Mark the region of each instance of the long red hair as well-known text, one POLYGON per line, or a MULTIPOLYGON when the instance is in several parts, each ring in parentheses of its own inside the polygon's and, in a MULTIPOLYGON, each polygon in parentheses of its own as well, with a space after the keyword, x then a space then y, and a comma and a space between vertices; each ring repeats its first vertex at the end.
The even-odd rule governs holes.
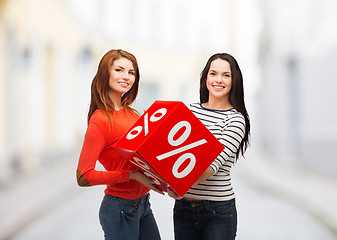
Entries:
POLYGON ((105 111, 109 119, 110 119, 115 110, 115 107, 108 94, 109 86, 110 73, 110 69, 114 61, 121 58, 125 58, 131 61, 133 65, 135 72, 135 81, 131 89, 127 93, 123 94, 122 99, 121 98, 123 108, 126 110, 134 111, 130 106, 134 101, 138 93, 139 80, 140 78, 139 70, 137 61, 134 55, 123 50, 120 49, 116 50, 114 49, 107 52, 102 58, 99 64, 97 72, 92 82, 91 87, 91 100, 88 115, 87 121, 89 122, 92 115, 98 109, 105 111))

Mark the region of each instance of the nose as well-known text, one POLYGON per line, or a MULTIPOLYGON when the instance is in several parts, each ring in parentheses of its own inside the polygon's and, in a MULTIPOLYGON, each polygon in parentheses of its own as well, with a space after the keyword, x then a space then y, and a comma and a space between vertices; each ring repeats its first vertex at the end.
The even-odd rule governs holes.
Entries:
POLYGON ((221 83, 222 79, 221 75, 220 77, 219 75, 216 80, 217 83, 221 83))
POLYGON ((122 78, 125 80, 128 80, 129 78, 129 74, 130 73, 126 72, 124 73, 122 78))

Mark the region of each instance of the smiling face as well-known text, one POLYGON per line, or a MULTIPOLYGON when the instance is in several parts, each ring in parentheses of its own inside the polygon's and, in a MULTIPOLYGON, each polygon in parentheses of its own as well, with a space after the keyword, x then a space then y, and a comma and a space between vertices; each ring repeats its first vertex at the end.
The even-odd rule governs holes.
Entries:
POLYGON ((226 61, 219 58, 211 62, 211 63, 207 76, 206 81, 206 85, 209 92, 209 99, 220 101, 229 101, 229 94, 231 89, 232 83, 232 75, 230 66, 229 62, 226 61))
POLYGON ((110 69, 109 90, 109 95, 112 99, 116 99, 116 98, 120 99, 122 95, 123 94, 129 91, 132 87, 135 81, 135 74, 136 74, 135 70, 131 61, 125 58, 120 58, 118 59, 113 61, 113 63, 110 69))

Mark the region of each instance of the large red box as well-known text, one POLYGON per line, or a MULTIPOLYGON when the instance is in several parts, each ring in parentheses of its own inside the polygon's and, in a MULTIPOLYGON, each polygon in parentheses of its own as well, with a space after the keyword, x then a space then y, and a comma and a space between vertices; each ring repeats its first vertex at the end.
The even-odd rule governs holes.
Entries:
POLYGON ((220 153, 225 148, 188 108, 185 104, 179 101, 155 101, 134 124, 121 138, 114 146, 124 157, 128 158, 131 162, 139 167, 142 172, 155 181, 159 189, 166 191, 168 186, 182 197, 220 153))

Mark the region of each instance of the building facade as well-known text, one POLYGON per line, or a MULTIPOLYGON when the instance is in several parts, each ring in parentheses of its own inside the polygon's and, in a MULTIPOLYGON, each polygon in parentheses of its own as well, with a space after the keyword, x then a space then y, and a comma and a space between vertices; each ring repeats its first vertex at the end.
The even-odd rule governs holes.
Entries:
POLYGON ((337 109, 334 105, 337 97, 333 90, 337 87, 337 71, 335 66, 337 61, 337 32, 333 24, 337 22, 337 17, 334 13, 337 8, 337 3, 331 0, 315 1, 306 2, 301 0, 280 2, 261 0, 260 8, 264 23, 259 48, 259 59, 261 66, 261 84, 258 96, 259 113, 258 117, 261 124, 260 139, 265 149, 279 161, 292 164, 296 164, 302 167, 336 176, 337 164, 337 125, 336 119, 337 115, 337 109))

